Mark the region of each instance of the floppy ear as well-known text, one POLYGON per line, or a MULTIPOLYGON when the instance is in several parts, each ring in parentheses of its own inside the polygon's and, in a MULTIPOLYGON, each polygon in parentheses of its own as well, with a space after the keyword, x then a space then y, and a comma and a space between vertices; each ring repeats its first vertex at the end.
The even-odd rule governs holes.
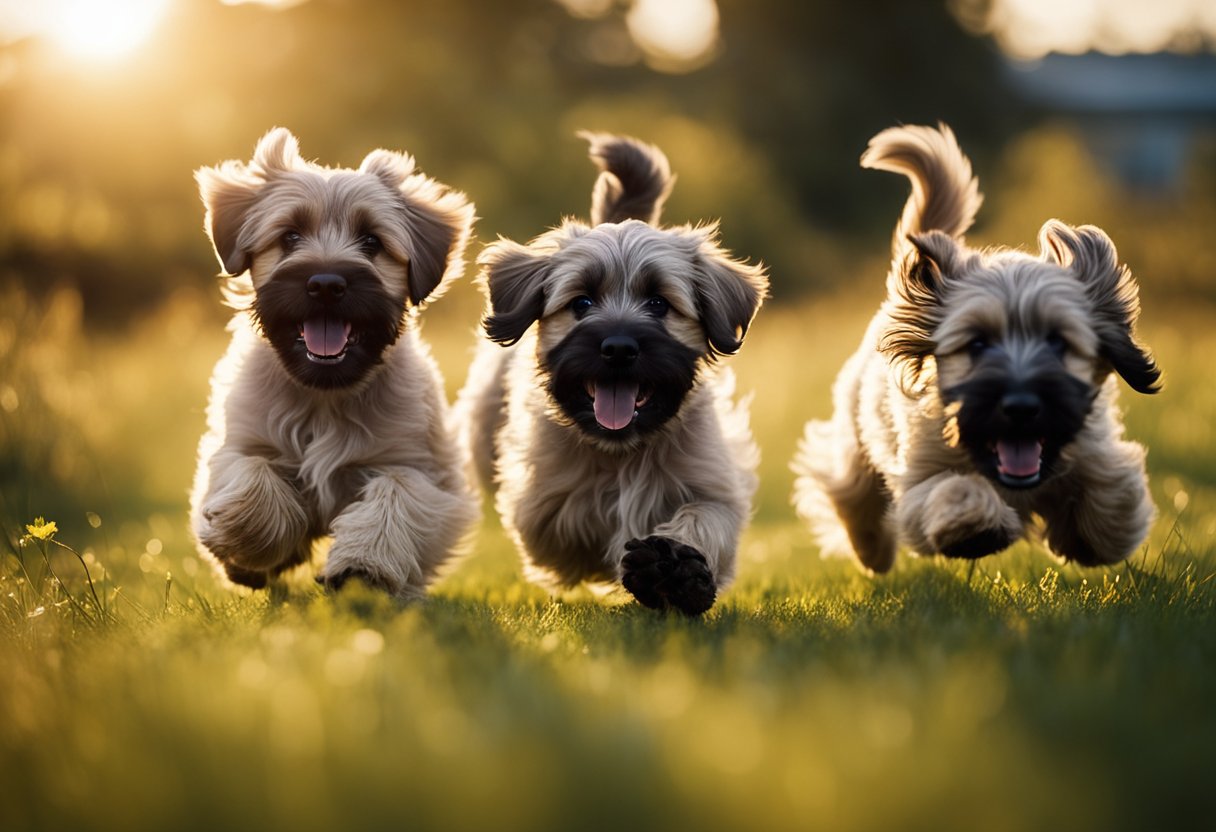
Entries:
POLYGON ((215 167, 204 167, 194 173, 206 211, 205 226, 225 275, 234 276, 244 273, 249 267, 252 254, 241 243, 240 236, 250 209, 256 200, 264 181, 245 165, 235 161, 229 161, 215 167))
POLYGON ((752 265, 732 258, 718 243, 716 227, 711 226, 693 231, 700 239, 695 261, 694 283, 701 322, 704 327, 712 356, 734 354, 740 348, 752 320, 767 294, 769 283, 765 268, 762 264, 752 265))
POLYGON ((1073 227, 1054 219, 1044 224, 1039 235, 1042 257, 1072 271, 1083 284, 1094 309, 1093 326, 1098 337, 1100 354, 1136 392, 1150 394, 1160 391, 1160 370, 1150 352, 1135 339, 1134 330, 1139 314, 1138 287, 1129 269, 1119 263, 1114 244, 1102 229, 1087 225, 1073 227))
POLYGON ((430 178, 414 172, 415 163, 410 155, 377 149, 364 158, 359 171, 377 176, 401 197, 400 239, 408 264, 407 290, 410 302, 416 306, 441 295, 447 284, 459 277, 463 270, 463 256, 475 217, 475 208, 463 193, 450 189, 430 178))
POLYGON ((890 320, 878 343, 878 349, 893 361, 903 365, 907 382, 913 381, 920 375, 924 362, 933 352, 935 346, 933 335, 944 317, 943 299, 950 275, 958 269, 960 254, 957 242, 947 234, 937 230, 909 235, 908 241, 911 245, 900 262, 894 265, 888 280, 887 314, 890 320))
POLYGON ((552 250, 539 250, 534 246, 523 246, 503 237, 483 250, 478 260, 488 292, 490 310, 481 323, 490 339, 504 346, 509 346, 520 340, 528 329, 544 314, 544 280, 551 262, 552 250))
POLYGON ((204 167, 195 172, 195 176, 206 211, 205 225, 226 276, 240 275, 249 268, 252 253, 242 235, 249 211, 268 178, 290 169, 300 163, 298 141, 287 128, 276 127, 267 132, 257 143, 251 162, 246 164, 232 159, 214 167, 204 167))
POLYGON ((300 154, 298 140, 287 128, 275 127, 268 131, 259 141, 254 153, 251 165, 267 179, 275 174, 295 169, 303 164, 300 154))

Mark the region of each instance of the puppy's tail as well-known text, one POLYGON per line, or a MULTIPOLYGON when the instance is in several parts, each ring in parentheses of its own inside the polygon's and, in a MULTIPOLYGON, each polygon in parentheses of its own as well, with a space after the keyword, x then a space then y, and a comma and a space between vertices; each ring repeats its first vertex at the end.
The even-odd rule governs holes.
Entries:
POLYGON ((912 191, 895 231, 893 246, 897 255, 908 246, 907 235, 937 230, 959 239, 973 223, 983 199, 969 161, 960 148, 952 131, 942 122, 935 128, 924 126, 902 126, 887 129, 873 137, 861 159, 862 167, 900 173, 911 180, 912 191))
POLYGON ((629 137, 583 131, 578 134, 590 143, 589 155, 601 172, 594 186, 592 196, 591 221, 593 225, 621 222, 628 219, 636 219, 653 225, 658 222, 662 208, 674 183, 667 158, 657 147, 629 137))

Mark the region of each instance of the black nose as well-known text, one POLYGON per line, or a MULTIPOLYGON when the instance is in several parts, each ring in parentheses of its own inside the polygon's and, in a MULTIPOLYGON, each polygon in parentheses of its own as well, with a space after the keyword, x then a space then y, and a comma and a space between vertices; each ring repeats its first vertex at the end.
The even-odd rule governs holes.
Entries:
POLYGON ((307 291, 309 296, 327 304, 335 302, 343 296, 347 287, 347 282, 341 275, 333 274, 314 274, 307 280, 307 291))
POLYGON ((1041 408, 1041 401, 1035 393, 1018 391, 1005 394, 1000 401, 1000 407, 1002 414, 1012 422, 1029 422, 1039 415, 1041 408))
POLYGON ((610 365, 619 367, 628 366, 639 356, 639 344, 633 337, 622 335, 613 335, 604 339, 601 344, 601 355, 610 365))

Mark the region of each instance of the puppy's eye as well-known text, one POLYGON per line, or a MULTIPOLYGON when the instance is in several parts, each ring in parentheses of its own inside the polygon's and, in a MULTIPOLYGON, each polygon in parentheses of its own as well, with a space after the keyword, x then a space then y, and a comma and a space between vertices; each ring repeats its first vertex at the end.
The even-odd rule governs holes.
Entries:
POLYGON ((295 250, 302 240, 302 235, 298 232, 294 230, 289 230, 282 235, 281 240, 281 244, 285 252, 289 253, 295 250))
POLYGON ((660 296, 653 296, 647 300, 645 308, 647 313, 658 318, 664 317, 668 312, 670 308, 670 303, 660 296))
POLYGON ((590 297, 584 295, 575 298, 570 304, 570 308, 576 318, 580 319, 595 305, 590 297))
POLYGON ((984 354, 989 349, 991 345, 987 337, 982 335, 977 335, 968 342, 966 349, 971 357, 976 358, 984 354))
POLYGON ((361 251, 369 258, 373 257, 378 254, 383 250, 383 244, 379 237, 375 234, 367 233, 362 236, 359 243, 361 251))
POLYGON ((1050 350, 1058 357, 1062 357, 1067 349, 1067 343, 1061 334, 1056 331, 1052 331, 1046 336, 1045 341, 1050 350))

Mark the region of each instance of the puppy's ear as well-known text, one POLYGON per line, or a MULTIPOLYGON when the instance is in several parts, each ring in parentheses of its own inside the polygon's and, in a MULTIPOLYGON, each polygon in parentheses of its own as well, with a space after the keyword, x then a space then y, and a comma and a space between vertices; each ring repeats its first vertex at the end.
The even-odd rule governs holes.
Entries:
POLYGON ((552 250, 535 245, 523 246, 503 237, 483 250, 478 260, 488 292, 490 309, 481 324, 490 339, 504 346, 509 346, 517 342, 535 322, 542 317, 544 310, 544 281, 551 262, 552 250))
POLYGON ((265 181, 247 166, 234 160, 214 167, 204 167, 194 173, 206 211, 205 226, 225 275, 234 276, 244 273, 249 267, 252 254, 240 239, 250 209, 265 181))
POLYGON ((386 241, 392 251, 402 253, 408 265, 407 290, 411 303, 416 306, 441 295, 451 281, 459 277, 463 270, 463 256, 475 217, 475 210, 464 194, 446 187, 424 175, 414 173, 415 164, 411 155, 376 149, 363 160, 359 171, 376 176, 401 197, 401 211, 398 219, 396 247, 386 241))
POLYGON ((932 355, 935 345, 933 336, 944 315, 943 300, 950 277, 959 267, 960 254, 957 242, 947 234, 937 230, 908 236, 910 247, 906 247, 902 260, 894 265, 888 279, 887 313, 890 320, 878 343, 879 350, 904 367, 906 382, 913 382, 919 377, 925 360, 932 355))
POLYGON ((767 294, 769 285, 766 269, 762 264, 752 265, 732 258, 719 244, 715 227, 711 226, 690 232, 700 239, 695 260, 694 283, 700 316, 712 355, 732 355, 740 348, 752 320, 767 294))
POLYGON ((1160 391, 1160 370, 1150 352, 1135 339, 1134 328, 1139 315, 1138 287, 1129 269, 1119 263, 1116 248, 1105 232, 1094 226, 1073 227, 1054 219, 1044 224, 1039 235, 1042 258, 1072 271, 1083 284, 1094 309, 1093 325, 1099 340, 1100 354, 1136 392, 1150 394, 1160 391))
POLYGON ((286 128, 276 127, 267 132, 259 141, 253 156, 252 166, 259 171, 267 178, 273 177, 274 174, 289 171, 301 165, 302 161, 299 151, 299 143, 295 136, 286 128))
POLYGON ((214 167, 204 167, 195 172, 195 176, 206 211, 205 225, 226 276, 240 275, 248 269, 252 255, 247 240, 242 237, 249 211, 268 178, 290 169, 300 163, 298 141, 288 129, 276 127, 267 132, 257 143, 251 162, 247 164, 231 160, 214 167))

